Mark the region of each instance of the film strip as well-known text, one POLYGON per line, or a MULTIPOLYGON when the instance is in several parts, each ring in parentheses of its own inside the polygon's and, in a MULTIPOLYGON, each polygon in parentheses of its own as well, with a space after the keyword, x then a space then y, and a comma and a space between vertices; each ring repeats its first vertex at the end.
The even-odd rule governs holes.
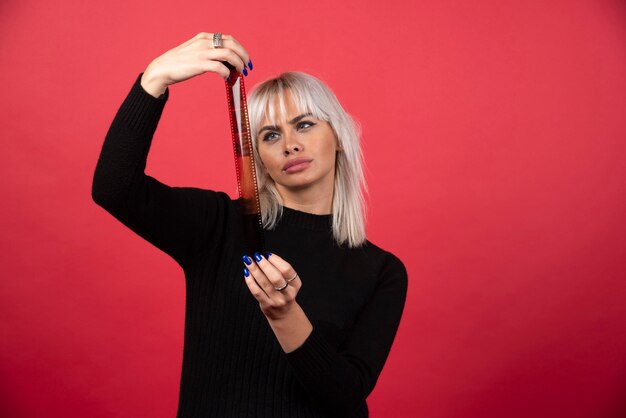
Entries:
POLYGON ((265 243, 263 231, 257 179, 248 112, 245 88, 243 76, 235 71, 231 71, 229 79, 226 83, 227 95, 236 171, 238 191, 241 205, 241 216, 244 238, 244 246, 247 255, 256 252, 265 253, 265 243))

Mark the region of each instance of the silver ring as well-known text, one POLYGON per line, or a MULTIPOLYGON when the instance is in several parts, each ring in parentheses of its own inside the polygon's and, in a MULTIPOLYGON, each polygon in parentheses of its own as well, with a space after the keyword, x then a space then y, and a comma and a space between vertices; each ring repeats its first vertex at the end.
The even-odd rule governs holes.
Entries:
POLYGON ((275 288, 275 290, 280 291, 281 291, 287 288, 289 284, 288 283, 286 280, 284 285, 285 286, 283 286, 279 288, 275 288))
POLYGON ((216 48, 221 48, 222 46, 222 33, 217 32, 213 34, 213 47, 216 48))
POLYGON ((290 279, 285 281, 289 283, 296 279, 298 277, 298 273, 297 273, 290 279))

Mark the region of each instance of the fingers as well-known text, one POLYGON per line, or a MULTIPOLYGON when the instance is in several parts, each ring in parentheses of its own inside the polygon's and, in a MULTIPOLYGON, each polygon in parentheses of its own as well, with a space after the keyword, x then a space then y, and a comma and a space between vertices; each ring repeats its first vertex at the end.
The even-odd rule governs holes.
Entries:
POLYGON ((203 58, 214 61, 223 62, 227 62, 233 66, 238 72, 243 73, 245 69, 245 65, 241 58, 233 51, 229 49, 225 48, 211 48, 205 50, 202 52, 203 58))
POLYGON ((229 35, 222 35, 222 47, 216 49, 213 45, 213 33, 201 32, 191 39, 159 56, 150 63, 144 72, 145 80, 150 80, 154 88, 149 88, 150 92, 154 95, 165 90, 167 86, 190 79, 206 72, 213 72, 225 79, 231 74, 228 65, 247 76, 246 65, 251 70, 252 66, 247 52, 236 39, 229 35))
POLYGON ((213 33, 201 32, 189 41, 187 42, 200 41, 208 50, 226 52, 231 52, 234 54, 221 55, 217 55, 217 58, 222 58, 223 61, 227 61, 236 68, 240 72, 244 72, 244 68, 252 69, 252 64, 248 53, 238 41, 233 36, 226 34, 222 34, 221 48, 215 48, 213 45, 213 33))
POLYGON ((245 256, 244 255, 243 260, 254 279, 264 292, 271 298, 279 296, 276 293, 287 293, 288 289, 280 291, 276 289, 282 288, 286 282, 279 270, 277 269, 262 256, 256 252, 253 257, 245 256))
POLYGON ((239 57, 247 68, 250 70, 252 69, 251 61, 248 53, 243 47, 235 38, 230 35, 223 35, 222 40, 223 38, 223 46, 225 40, 227 47, 231 48, 239 57))
POLYGON ((252 257, 246 255, 242 258, 250 274, 264 293, 271 298, 279 297, 281 295, 288 298, 294 298, 298 291, 301 285, 299 278, 287 283, 287 280, 295 276, 293 269, 288 263, 279 257, 272 255, 268 258, 262 256, 257 253, 252 257))
POLYGON ((267 259, 275 268, 279 270, 282 276, 289 284, 289 286, 293 287, 297 290, 299 290, 302 284, 300 277, 290 264, 282 258, 276 254, 267 253, 267 259))
POLYGON ((199 64, 201 72, 212 72, 217 74, 224 79, 228 78, 230 74, 230 69, 223 63, 219 61, 209 60, 208 59, 203 61, 203 62, 199 64))
POLYGON ((253 296, 263 305, 268 305, 271 303, 271 299, 269 297, 265 292, 258 284, 247 268, 244 268, 244 276, 245 282, 253 296))
POLYGON ((265 258, 256 252, 252 258, 244 254, 243 261, 246 266, 244 269, 244 275, 245 281, 250 291, 257 300, 264 315, 269 319, 277 320, 288 316, 294 306, 297 306, 296 297, 301 286, 301 282, 291 265, 281 258, 268 252, 265 258))

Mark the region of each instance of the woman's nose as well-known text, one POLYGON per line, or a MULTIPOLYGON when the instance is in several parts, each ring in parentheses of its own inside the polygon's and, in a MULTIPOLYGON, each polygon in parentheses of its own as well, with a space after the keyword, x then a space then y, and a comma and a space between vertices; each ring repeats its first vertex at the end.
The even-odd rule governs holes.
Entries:
POLYGON ((301 150, 299 146, 295 144, 291 144, 286 146, 284 151, 285 155, 288 155, 300 152, 300 150, 301 150))
POLYGON ((284 138, 285 138, 284 145, 284 154, 287 155, 298 153, 303 150, 302 144, 300 144, 295 135, 291 134, 286 134, 284 138))

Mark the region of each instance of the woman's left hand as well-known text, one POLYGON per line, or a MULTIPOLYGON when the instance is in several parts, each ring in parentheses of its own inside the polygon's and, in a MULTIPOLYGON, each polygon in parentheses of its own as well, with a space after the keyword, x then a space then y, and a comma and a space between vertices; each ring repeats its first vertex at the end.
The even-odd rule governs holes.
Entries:
POLYGON ((252 257, 243 255, 245 281, 251 293, 257 300, 264 315, 271 321, 286 319, 297 304, 295 300, 302 283, 300 278, 290 264, 276 254, 270 254, 268 258, 256 253, 252 257))

